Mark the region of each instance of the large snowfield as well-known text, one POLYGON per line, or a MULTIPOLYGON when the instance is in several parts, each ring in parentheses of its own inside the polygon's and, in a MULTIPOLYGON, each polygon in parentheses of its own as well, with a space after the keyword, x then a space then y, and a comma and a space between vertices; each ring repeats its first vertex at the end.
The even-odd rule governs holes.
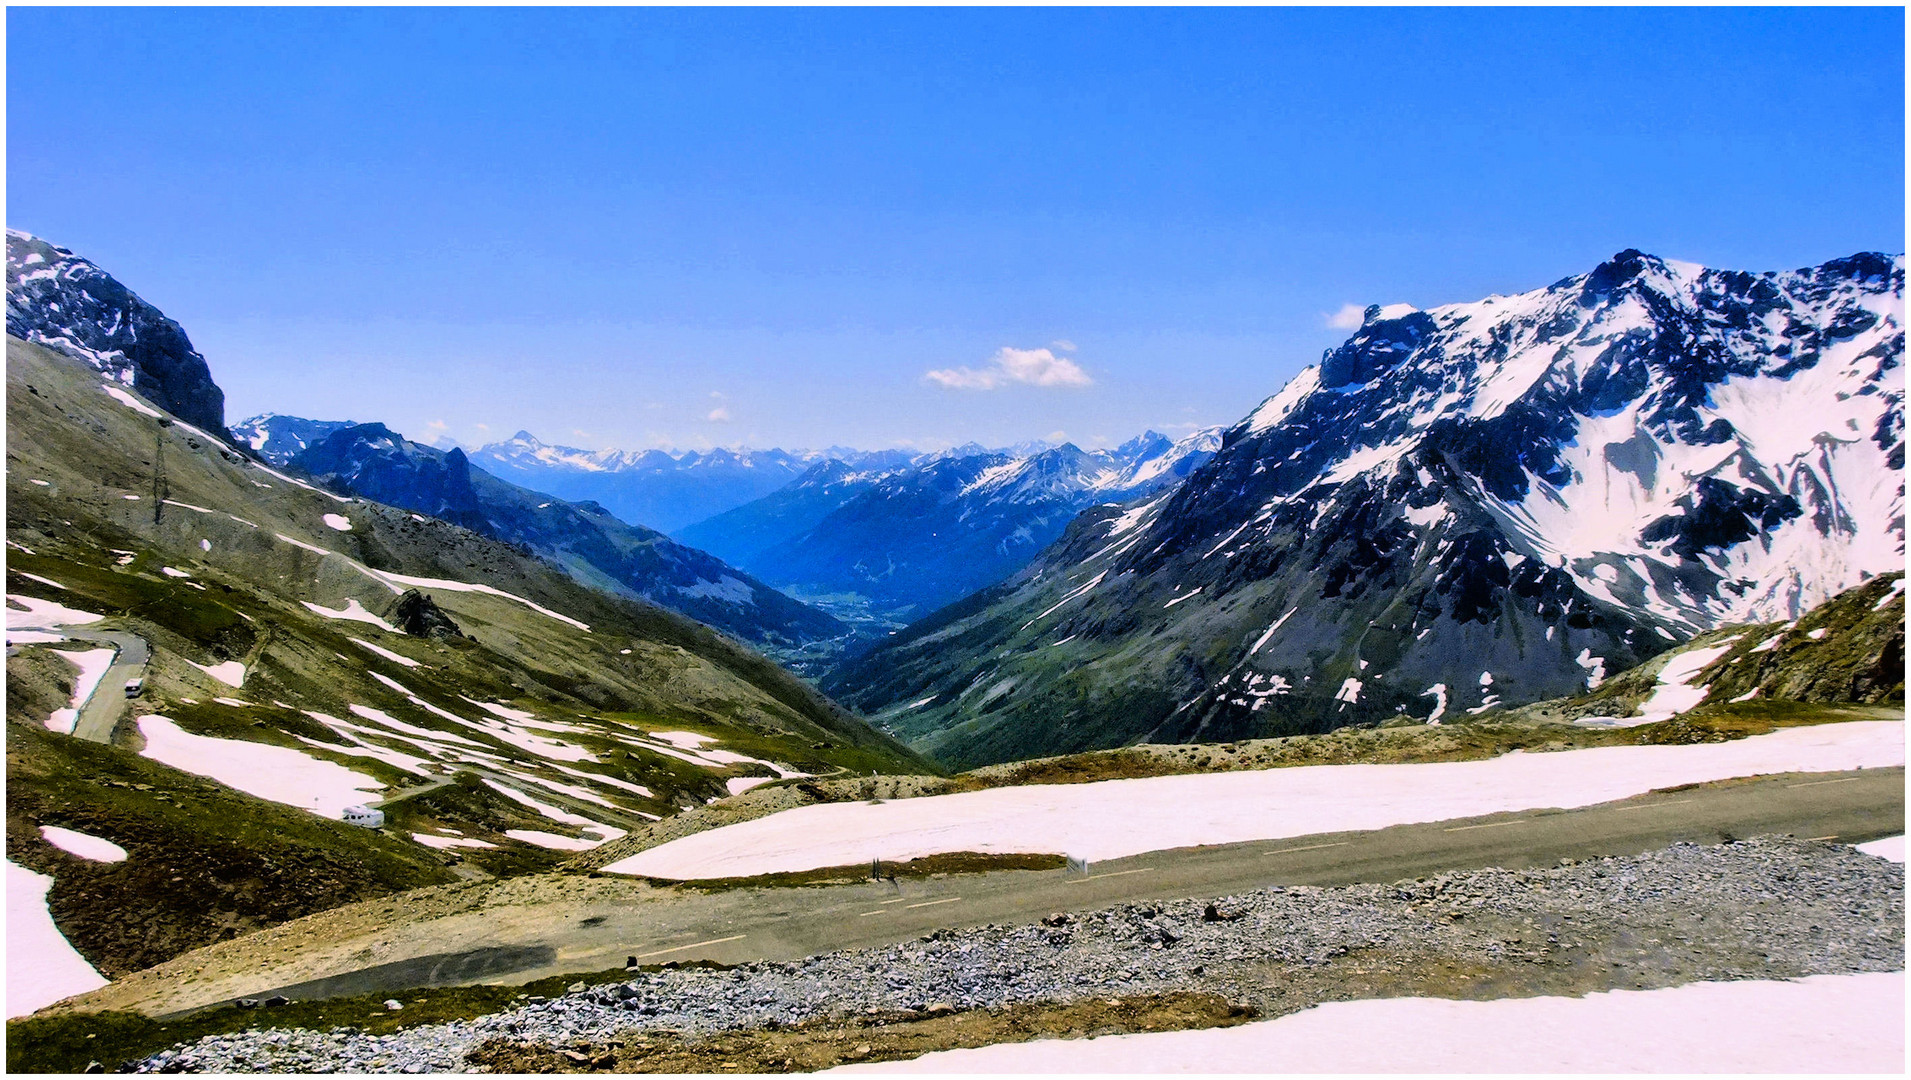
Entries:
POLYGON ((7 907, 6 930, 6 1011, 8 1018, 26 1015, 56 1001, 103 986, 108 981, 74 950, 53 922, 45 897, 54 879, 22 867, 9 860, 5 862, 7 907))
POLYGON ((1581 998, 1549 997, 1470 1001, 1406 998, 1330 1003, 1280 1018, 1228 1028, 1018 1043, 932 1053, 913 1060, 848 1066, 831 1072, 1012 1074, 1031 1073, 1902 1073, 1905 1067, 1905 984, 1901 972, 1814 976, 1798 980, 1695 983, 1669 989, 1594 993, 1581 998))
POLYGON ((318 759, 293 749, 268 744, 201 736, 186 732, 165 716, 147 715, 138 718, 138 728, 146 743, 141 755, 189 773, 205 776, 250 795, 311 811, 334 820, 340 818, 344 807, 378 799, 385 784, 331 762, 318 759))
POLYGON ((949 851, 1056 853, 1097 861, 1174 848, 1362 830, 1533 809, 1589 806, 1676 785, 1783 772, 1823 772, 1901 766, 1906 760, 1903 722, 1864 721, 1784 729, 1732 742, 1683 746, 1623 746, 1548 753, 1513 753, 1482 761, 1423 764, 1312 766, 1060 785, 1015 787, 885 802, 816 804, 674 840, 604 867, 612 872, 678 879, 728 877, 915 858, 949 851))

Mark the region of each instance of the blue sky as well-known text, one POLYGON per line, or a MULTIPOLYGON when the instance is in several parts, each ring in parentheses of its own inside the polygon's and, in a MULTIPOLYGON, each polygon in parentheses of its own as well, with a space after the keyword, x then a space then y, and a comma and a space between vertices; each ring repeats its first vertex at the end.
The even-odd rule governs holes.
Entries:
POLYGON ((264 410, 387 422, 412 436, 478 443, 526 427, 548 441, 594 446, 998 444, 1060 432, 1083 444, 1236 419, 1343 336, 1330 318, 1347 304, 1451 302, 1544 286, 1628 246, 1712 265, 1772 270, 1905 243, 1902 9, 567 10, 11 8, 7 14, 7 222, 88 256, 184 324, 227 392, 231 420, 264 410))

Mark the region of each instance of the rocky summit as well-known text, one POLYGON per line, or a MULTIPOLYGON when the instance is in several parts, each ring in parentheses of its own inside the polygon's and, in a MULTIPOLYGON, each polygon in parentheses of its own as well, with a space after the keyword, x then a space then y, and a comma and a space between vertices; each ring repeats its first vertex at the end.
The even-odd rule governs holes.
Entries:
POLYGON ((83 359, 118 383, 131 388, 185 421, 224 435, 224 393, 213 380, 205 359, 194 349, 183 328, 90 261, 27 233, 7 230, 7 334, 83 359))
POLYGON ((1226 432, 1218 454, 1179 485, 1135 506, 1092 508, 1020 575, 923 620, 833 676, 825 686, 941 759, 961 766, 1145 740, 1171 742, 1317 730, 1404 714, 1426 716, 1560 696, 1720 624, 1790 619, 1844 589, 1903 564, 1903 258, 1866 253, 1791 272, 1726 272, 1625 251, 1586 273, 1528 293, 1436 308, 1370 307, 1359 330, 1226 432))

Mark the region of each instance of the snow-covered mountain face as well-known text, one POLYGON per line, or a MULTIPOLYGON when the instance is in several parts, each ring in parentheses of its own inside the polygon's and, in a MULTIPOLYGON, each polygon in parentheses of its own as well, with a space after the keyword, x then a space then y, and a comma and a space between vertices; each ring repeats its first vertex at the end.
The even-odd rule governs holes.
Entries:
POLYGON ((182 419, 216 434, 224 434, 224 394, 212 379, 207 363, 191 344, 182 328, 88 260, 27 233, 7 230, 7 334, 80 358, 122 385, 134 389, 182 419))
POLYGON ((676 542, 653 530, 625 523, 594 502, 573 503, 503 481, 471 465, 461 449, 443 451, 407 440, 381 424, 343 425, 278 416, 274 431, 331 429, 286 463, 333 488, 432 516, 524 548, 557 564, 579 581, 614 594, 643 599, 711 625, 792 662, 848 635, 848 628, 822 612, 803 605, 711 555, 676 542))
POLYGON ((487 445, 471 453, 471 460, 494 475, 569 499, 598 501, 623 519, 670 532, 767 495, 797 479, 818 462, 834 458, 859 466, 868 455, 840 448, 824 451, 748 450, 719 449, 670 453, 660 450, 630 451, 613 449, 594 451, 545 444, 522 430, 511 439, 487 445))
POLYGON ((1424 715, 1558 696, 1720 623, 1785 620, 1903 561, 1903 259, 1868 253, 1785 274, 1709 270, 1627 251, 1587 274, 1526 294, 1434 309, 1370 308, 1361 330, 1227 432, 1217 456, 1175 489, 1126 512, 1091 511, 1018 580, 897 636, 892 645, 832 676, 832 689, 942 756, 961 765, 1152 738, 1165 741, 1316 729, 1406 712, 1424 715))
POLYGON ((320 441, 334 432, 358 425, 352 421, 323 421, 272 413, 265 413, 234 424, 229 429, 237 441, 251 447, 263 459, 274 465, 285 465, 310 445, 320 441))
POLYGON ((828 499, 840 500, 809 527, 753 554, 742 564, 769 581, 850 618, 898 625, 1016 572, 1062 532, 1072 518, 1087 506, 1130 499, 1175 483, 1213 455, 1221 434, 1216 428, 1173 441, 1152 432, 1111 451, 1085 451, 1069 443, 1020 457, 1002 452, 927 455, 905 468, 879 475, 818 473, 809 479, 818 511, 828 499))
MULTIPOLYGON (((1495 551, 1515 570, 1527 560, 1564 573, 1577 590, 1684 636, 1726 622, 1791 618, 1864 578, 1903 565, 1903 260, 1865 254, 1792 273, 1720 272, 1626 252, 1591 273, 1533 293, 1419 312, 1372 310, 1362 330, 1229 432, 1225 464, 1179 494, 1148 522, 1185 535, 1211 514, 1242 517, 1232 548, 1273 535, 1303 507, 1317 519, 1351 503, 1355 488, 1387 489, 1408 505, 1402 519, 1422 538, 1451 532, 1438 526, 1483 513, 1502 538, 1495 551), (1264 494, 1250 515, 1221 507, 1264 494)), ((1151 558, 1165 560, 1177 543, 1166 534, 1151 558)))

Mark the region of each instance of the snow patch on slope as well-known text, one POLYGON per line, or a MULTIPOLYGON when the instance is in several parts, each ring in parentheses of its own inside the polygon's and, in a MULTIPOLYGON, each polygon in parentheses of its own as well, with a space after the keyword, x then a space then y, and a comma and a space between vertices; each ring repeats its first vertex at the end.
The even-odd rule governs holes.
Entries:
POLYGON ((7 912, 6 927, 6 1002, 8 1019, 25 1016, 62 999, 102 987, 108 981, 72 947, 53 920, 45 898, 55 879, 5 860, 7 912))
POLYGON ((117 844, 93 835, 57 826, 42 825, 39 830, 46 841, 62 851, 87 860, 110 863, 123 862, 127 857, 127 851, 117 844))
POLYGON ((1657 788, 1775 772, 1824 772, 1900 766, 1906 760, 1903 722, 1866 721, 1791 728, 1727 743, 1680 746, 1620 746, 1432 764, 1307 766, 1254 771, 1021 787, 866 804, 842 803, 808 806, 674 840, 607 866, 606 871, 678 879, 729 877, 921 857, 946 852, 1054 852, 1098 861, 1172 848, 1362 830, 1547 807, 1572 808, 1629 797, 1657 788))
POLYGON ((345 807, 375 800, 385 784, 331 762, 319 760, 298 750, 266 744, 201 736, 184 731, 171 719, 156 714, 138 717, 138 729, 146 743, 140 755, 185 772, 205 776, 248 794, 337 819, 345 807))

